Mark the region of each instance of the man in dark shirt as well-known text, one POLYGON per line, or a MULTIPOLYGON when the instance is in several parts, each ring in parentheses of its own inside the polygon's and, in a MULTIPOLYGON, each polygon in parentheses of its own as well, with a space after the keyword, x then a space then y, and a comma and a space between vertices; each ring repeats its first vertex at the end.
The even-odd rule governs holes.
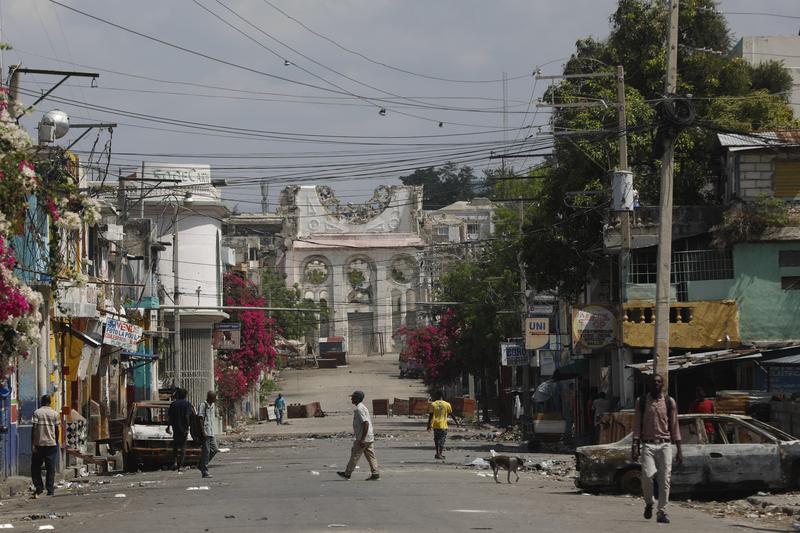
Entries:
POLYGON ((172 468, 182 471, 184 465, 186 453, 186 448, 190 427, 190 418, 193 411, 191 403, 186 399, 187 393, 185 389, 178 388, 175 393, 175 399, 170 405, 168 412, 168 421, 167 432, 172 433, 173 439, 173 451, 175 464, 172 468))

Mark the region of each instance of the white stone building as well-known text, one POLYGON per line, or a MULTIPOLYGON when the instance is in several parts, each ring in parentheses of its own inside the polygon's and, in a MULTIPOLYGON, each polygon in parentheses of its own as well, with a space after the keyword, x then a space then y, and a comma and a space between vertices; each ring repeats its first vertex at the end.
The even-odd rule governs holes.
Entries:
POLYGON ((800 117, 800 36, 750 36, 741 38, 734 48, 733 53, 734 57, 741 57, 750 64, 755 65, 772 60, 782 61, 786 70, 792 76, 793 82, 792 90, 788 98, 794 113, 795 117, 800 117))
POLYGON ((397 186, 377 188, 369 201, 359 205, 342 205, 328 186, 292 186, 284 190, 281 196, 281 212, 285 217, 286 250, 278 265, 287 275, 287 286, 299 286, 304 297, 324 305, 330 310, 328 320, 320 324, 320 337, 341 336, 345 338, 348 352, 355 354, 371 354, 395 351, 394 332, 402 326, 415 324, 420 292, 419 254, 425 244, 420 235, 422 204, 422 187, 397 186))

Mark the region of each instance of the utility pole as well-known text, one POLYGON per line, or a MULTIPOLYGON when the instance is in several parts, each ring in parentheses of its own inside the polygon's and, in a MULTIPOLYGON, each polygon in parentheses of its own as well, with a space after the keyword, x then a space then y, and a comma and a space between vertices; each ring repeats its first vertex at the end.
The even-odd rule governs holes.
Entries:
MULTIPOLYGON (((664 380, 664 390, 668 391, 669 325, 672 234, 673 188, 673 170, 675 143, 675 137, 672 132, 666 131, 664 137, 660 192, 660 212, 657 269, 655 327, 653 372, 661 374, 664 380)), ((677 63, 679 8, 679 0, 669 0, 669 28, 667 46, 667 65, 665 89, 665 98, 669 99, 675 96, 677 88, 677 63)))
POLYGON ((179 207, 176 199, 174 219, 173 220, 173 234, 172 238, 173 254, 173 299, 175 306, 179 306, 174 311, 174 327, 173 346, 174 372, 174 383, 175 387, 181 387, 182 378, 182 363, 181 332, 180 288, 179 281, 178 240, 179 236, 178 225, 178 219, 179 207))
MULTIPOLYGON (((630 210, 620 210, 618 213, 621 232, 620 252, 618 258, 619 285, 618 290, 619 301, 616 373, 617 377, 617 392, 621 405, 626 403, 624 396, 625 370, 624 324, 625 318, 626 283, 631 244, 630 210)), ((618 171, 628 172, 627 131, 626 101, 624 77, 624 66, 617 67, 616 77, 618 121, 619 134, 618 139, 619 156, 618 171)))
MULTIPOLYGON (((122 272, 124 251, 123 242, 118 242, 116 248, 114 279, 115 283, 114 292, 114 306, 116 311, 120 314, 122 305, 121 296, 122 272)), ((119 212, 117 219, 118 223, 124 229, 127 218, 126 178, 122 178, 121 172, 118 180, 117 205, 119 212)))
MULTIPOLYGON (((521 319, 522 343, 523 349, 525 349, 527 306, 527 284, 525 263, 523 257, 521 249, 517 254, 520 279, 521 319)), ((522 401, 524 416, 531 417, 531 405, 530 388, 531 384, 530 367, 530 360, 529 359, 523 367, 523 397, 522 401)), ((520 200, 518 203, 519 213, 518 212, 520 238, 522 238, 524 222, 524 202, 520 200)))

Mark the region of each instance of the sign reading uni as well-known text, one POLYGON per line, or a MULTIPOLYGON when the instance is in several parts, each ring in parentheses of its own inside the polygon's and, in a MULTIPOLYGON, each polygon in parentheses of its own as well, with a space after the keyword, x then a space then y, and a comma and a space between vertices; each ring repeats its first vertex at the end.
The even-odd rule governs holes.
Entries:
POLYGON ((109 318, 106 322, 103 338, 103 344, 119 347, 125 350, 132 351, 136 351, 138 344, 142 337, 143 328, 129 323, 109 318))
POLYGON ((526 320, 526 325, 525 348, 531 350, 545 348, 549 342, 549 317, 528 317, 526 320))
POLYGON ((519 343, 513 342, 506 343, 501 343, 501 362, 502 366, 523 366, 528 365, 530 360, 526 348, 519 343))
POLYGON ((573 308, 572 319, 573 339, 575 346, 579 345, 590 350, 602 348, 614 342, 617 329, 615 312, 608 307, 600 305, 588 305, 573 308))

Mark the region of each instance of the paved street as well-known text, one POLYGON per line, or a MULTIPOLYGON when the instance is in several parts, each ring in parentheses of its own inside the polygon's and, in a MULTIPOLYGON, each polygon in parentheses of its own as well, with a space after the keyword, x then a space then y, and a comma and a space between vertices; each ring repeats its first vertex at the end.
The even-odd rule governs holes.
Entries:
MULTIPOLYGON (((611 530, 622 533, 655 530, 659 525, 641 519, 642 504, 636 499, 618 496, 591 496, 578 493, 567 476, 547 476, 535 471, 523 472, 519 484, 496 484, 486 472, 463 466, 465 460, 490 456, 490 449, 516 452, 517 443, 494 443, 476 439, 476 430, 453 430, 446 462, 435 461, 423 418, 377 417, 377 451, 383 479, 374 483, 365 481, 368 469, 365 460, 349 482, 338 478, 335 473, 347 462, 350 439, 320 434, 349 430, 350 420, 345 397, 334 403, 343 390, 354 388, 367 373, 372 380, 362 388, 392 392, 397 388, 419 391, 419 383, 393 378, 393 361, 388 358, 354 361, 351 367, 325 371, 295 371, 284 374, 283 389, 292 399, 293 378, 301 386, 294 398, 299 398, 304 382, 329 404, 330 415, 322 419, 296 420, 280 429, 273 424, 261 424, 228 438, 231 451, 218 456, 212 464, 213 479, 203 480, 195 469, 184 473, 161 471, 112 476, 92 476, 68 488, 58 489, 56 497, 34 500, 19 499, 4 503, 0 523, 12 523, 16 531, 36 531, 44 524, 65 532, 201 531, 390 531, 405 532, 485 530, 554 532, 611 530), (23 521, 23 517, 42 514, 40 519, 23 521), (297 435, 304 431, 317 437, 297 435)), ((671 513, 674 531, 764 531, 768 529, 716 518, 701 511, 674 506, 671 513)), ((535 461, 550 459, 572 461, 569 455, 523 454, 535 461)))

